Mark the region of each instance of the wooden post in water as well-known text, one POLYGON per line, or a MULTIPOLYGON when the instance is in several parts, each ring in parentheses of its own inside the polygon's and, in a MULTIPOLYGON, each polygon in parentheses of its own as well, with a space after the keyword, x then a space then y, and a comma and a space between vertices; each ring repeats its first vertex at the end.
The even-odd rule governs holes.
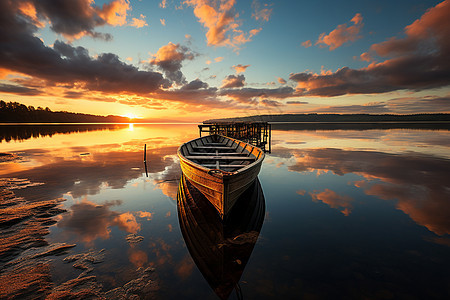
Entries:
POLYGON ((144 162, 146 162, 146 144, 144 144, 144 162))

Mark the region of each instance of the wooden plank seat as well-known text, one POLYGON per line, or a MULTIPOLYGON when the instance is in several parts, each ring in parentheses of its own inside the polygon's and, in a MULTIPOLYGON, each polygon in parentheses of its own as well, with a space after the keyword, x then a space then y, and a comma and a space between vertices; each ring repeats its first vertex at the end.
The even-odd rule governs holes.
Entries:
POLYGON ((224 152, 218 153, 212 153, 194 152, 189 152, 189 155, 193 156, 198 155, 202 156, 207 155, 215 156, 219 156, 223 155, 224 156, 229 156, 244 155, 241 153, 232 152, 230 153, 222 153, 224 152))
POLYGON ((203 142, 203 145, 208 146, 225 146, 228 144, 224 143, 207 143, 203 142))
POLYGON ((200 149, 209 149, 226 150, 232 150, 236 148, 225 146, 198 146, 192 145, 193 148, 200 149))
MULTIPOLYGON (((249 165, 239 164, 231 164, 229 165, 220 165, 221 168, 239 168, 244 167, 249 165)), ((202 166, 210 168, 215 168, 218 166, 215 164, 201 164, 202 166)))
POLYGON ((191 155, 189 156, 184 156, 188 159, 195 160, 248 160, 255 161, 255 157, 241 156, 233 156, 235 157, 228 156, 230 157, 224 156, 206 156, 208 155, 200 156, 191 155))

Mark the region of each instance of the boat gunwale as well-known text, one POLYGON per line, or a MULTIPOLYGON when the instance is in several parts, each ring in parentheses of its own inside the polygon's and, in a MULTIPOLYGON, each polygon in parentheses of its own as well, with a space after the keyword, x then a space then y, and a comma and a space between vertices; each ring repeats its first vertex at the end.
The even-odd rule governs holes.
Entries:
MULTIPOLYGON (((264 151, 260 148, 252 145, 243 141, 222 135, 216 134, 214 135, 208 135, 211 136, 220 136, 233 141, 235 143, 243 143, 247 145, 251 145, 253 147, 252 150, 257 149, 260 151, 261 155, 257 158, 255 156, 255 161, 254 161, 247 165, 232 172, 226 171, 220 169, 222 177, 230 177, 242 173, 251 168, 252 168, 258 164, 262 163, 265 157, 264 151)), ((177 150, 177 154, 180 159, 181 160, 191 166, 201 170, 205 172, 209 172, 211 170, 217 170, 214 168, 210 168, 206 167, 187 158, 182 154, 181 150, 183 146, 194 141, 203 139, 208 136, 204 136, 205 137, 200 137, 186 142, 179 146, 177 150)))

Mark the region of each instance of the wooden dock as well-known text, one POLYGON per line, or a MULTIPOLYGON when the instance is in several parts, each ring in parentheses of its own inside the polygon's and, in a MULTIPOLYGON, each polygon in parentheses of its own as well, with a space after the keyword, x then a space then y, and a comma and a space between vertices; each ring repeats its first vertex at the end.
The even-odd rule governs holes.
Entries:
POLYGON ((198 125, 201 138, 203 133, 212 134, 218 134, 237 139, 251 144, 260 148, 266 152, 271 153, 271 147, 270 143, 271 137, 271 124, 264 122, 231 122, 229 123, 205 123, 198 125))

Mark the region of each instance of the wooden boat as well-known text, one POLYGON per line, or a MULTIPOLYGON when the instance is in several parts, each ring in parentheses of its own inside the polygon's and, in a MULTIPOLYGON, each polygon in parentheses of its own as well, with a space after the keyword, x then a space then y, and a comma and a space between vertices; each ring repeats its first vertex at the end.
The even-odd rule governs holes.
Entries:
POLYGON ((256 179, 261 167, 262 162, 265 156, 264 152, 259 148, 238 140, 220 135, 210 135, 192 140, 180 146, 177 152, 180 159, 181 168, 183 173, 189 180, 213 205, 217 210, 222 218, 229 212, 239 197, 256 179))
POLYGON ((227 299, 234 288, 239 295, 239 281, 259 236, 265 216, 265 202, 263 192, 259 180, 255 180, 246 191, 242 193, 226 220, 222 220, 215 209, 203 195, 183 175, 180 181, 177 199, 178 217, 181 231, 188 250, 197 267, 216 294, 222 299, 227 299))

